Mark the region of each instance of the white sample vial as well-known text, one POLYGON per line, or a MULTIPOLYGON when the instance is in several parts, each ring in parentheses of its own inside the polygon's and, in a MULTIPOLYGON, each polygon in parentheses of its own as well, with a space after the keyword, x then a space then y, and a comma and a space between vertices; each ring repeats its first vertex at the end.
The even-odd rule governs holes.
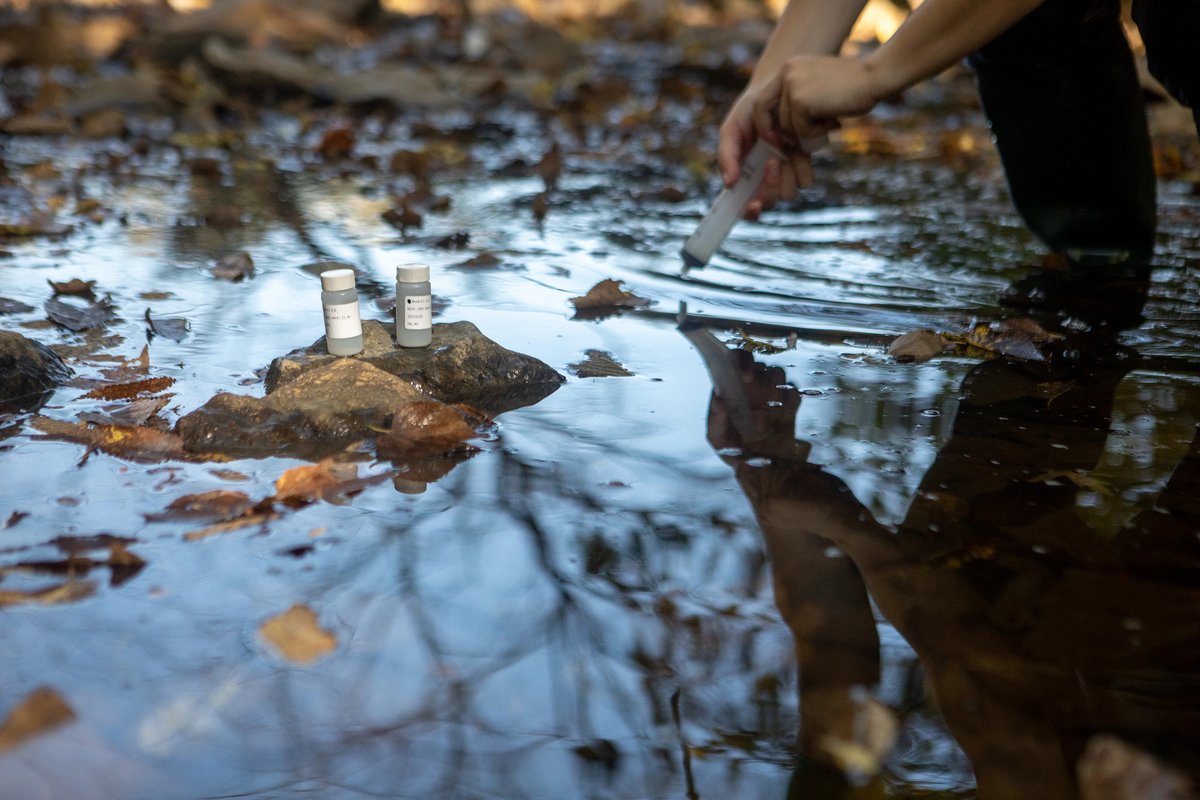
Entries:
POLYGON ((400 347, 421 347, 429 345, 432 340, 432 310, 430 276, 429 266, 421 264, 398 265, 396 279, 396 341, 400 347))
POLYGON ((355 285, 355 272, 351 269, 342 268, 322 272, 320 276, 322 287, 321 299, 323 308, 327 350, 331 355, 344 356, 357 354, 363 350, 363 335, 358 297, 355 285))
MULTIPOLYGON (((727 236, 762 182, 768 160, 772 158, 783 159, 783 154, 763 139, 758 139, 742 162, 737 180, 733 186, 724 188, 717 197, 695 231, 686 241, 681 251, 686 268, 699 268, 706 264, 727 236)), ((821 148, 827 143, 827 137, 818 137, 801 141, 800 146, 809 153, 821 148)))

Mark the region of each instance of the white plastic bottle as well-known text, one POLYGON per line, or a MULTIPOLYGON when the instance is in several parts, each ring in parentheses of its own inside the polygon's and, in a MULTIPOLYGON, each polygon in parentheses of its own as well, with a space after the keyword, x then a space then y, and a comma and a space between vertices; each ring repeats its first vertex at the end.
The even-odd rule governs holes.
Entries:
POLYGON ((432 311, 430 275, 429 266, 421 264, 398 265, 396 280, 396 341, 400 347, 421 347, 429 345, 432 340, 432 311))
POLYGON ((330 354, 340 356, 355 355, 363 350, 363 337, 359 303, 355 283, 355 274, 353 270, 344 268, 325 271, 320 276, 322 287, 321 299, 323 308, 327 349, 330 354))

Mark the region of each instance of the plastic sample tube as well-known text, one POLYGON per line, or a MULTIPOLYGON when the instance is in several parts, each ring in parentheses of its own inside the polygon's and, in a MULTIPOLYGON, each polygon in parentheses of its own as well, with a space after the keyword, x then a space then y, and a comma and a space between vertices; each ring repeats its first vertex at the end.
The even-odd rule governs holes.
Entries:
POLYGON ((329 354, 337 356, 354 355, 362 351, 364 344, 358 297, 355 285, 355 272, 349 268, 324 271, 320 276, 322 287, 321 296, 326 334, 326 344, 329 354))
POLYGON ((760 138, 743 160, 737 180, 733 186, 724 188, 717 197, 695 231, 684 244, 681 253, 686 266, 690 268, 703 267, 725 239, 762 182, 767 162, 771 157, 782 158, 778 150, 760 138))
MULTIPOLYGON (((686 268, 698 268, 705 265, 725 239, 752 198, 763 179, 767 161, 772 158, 784 159, 783 153, 762 139, 758 139, 742 162, 738 177, 733 186, 724 188, 715 200, 695 231, 684 244, 681 252, 686 268)), ((828 137, 822 136, 799 142, 805 151, 810 153, 827 145, 828 137)))

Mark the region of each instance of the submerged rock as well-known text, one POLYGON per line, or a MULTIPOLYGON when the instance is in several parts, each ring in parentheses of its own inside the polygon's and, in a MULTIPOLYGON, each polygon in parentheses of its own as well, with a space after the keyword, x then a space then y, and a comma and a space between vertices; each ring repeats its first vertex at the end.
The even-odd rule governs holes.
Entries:
MULTIPOLYGON (((388 325, 370 319, 363 323, 364 351, 353 359, 364 361, 390 374, 404 379, 420 390, 444 403, 465 403, 491 416, 538 402, 556 390, 566 380, 563 376, 538 359, 506 349, 484 335, 471 322, 439 323, 433 325, 433 344, 424 348, 397 348, 388 325)), ((338 358, 326 354, 323 337, 309 347, 285 355, 272 363, 266 377, 266 388, 270 394, 308 372, 338 358)))
POLYGON ((71 371, 54 352, 44 345, 13 332, 0 331, 0 404, 13 405, 23 408, 37 407, 47 394, 69 378, 71 371))
POLYGON ((258 457, 285 453, 306 458, 321 458, 387 431, 397 413, 415 403, 430 405, 465 403, 490 416, 536 402, 556 390, 565 378, 539 360, 505 349, 483 335, 469 322, 435 325, 431 347, 401 350, 393 343, 388 326, 376 321, 364 321, 364 353, 354 357, 337 357, 326 354, 323 340, 273 361, 267 377, 267 394, 264 398, 218 393, 203 406, 180 419, 176 428, 188 452, 258 457))

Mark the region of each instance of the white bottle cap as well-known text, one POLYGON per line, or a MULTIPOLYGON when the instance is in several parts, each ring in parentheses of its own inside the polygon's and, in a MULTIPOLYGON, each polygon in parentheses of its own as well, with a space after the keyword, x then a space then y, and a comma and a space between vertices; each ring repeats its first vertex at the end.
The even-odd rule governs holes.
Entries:
POLYGON ((347 289, 351 289, 355 287, 355 275, 354 270, 346 268, 324 271, 320 275, 323 290, 328 291, 338 291, 347 289))
POLYGON ((402 265, 397 267, 396 280, 402 282, 424 282, 429 281, 430 275, 430 270, 429 266, 422 264, 410 264, 408 265, 402 265))

